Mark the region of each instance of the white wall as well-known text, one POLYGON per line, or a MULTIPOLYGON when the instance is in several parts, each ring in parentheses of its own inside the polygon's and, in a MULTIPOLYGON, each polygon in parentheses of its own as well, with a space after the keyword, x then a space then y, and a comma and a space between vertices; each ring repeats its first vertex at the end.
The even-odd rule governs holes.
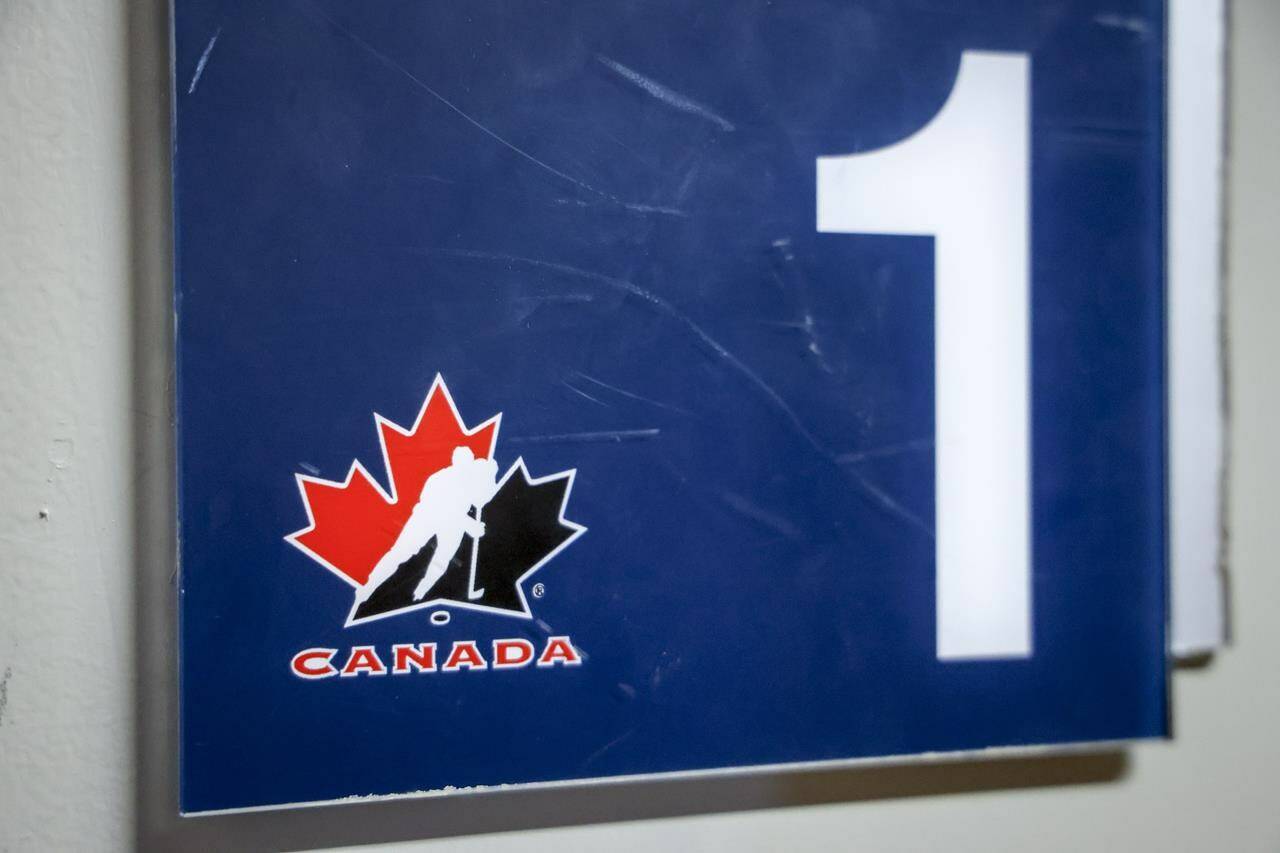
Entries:
POLYGON ((121 843, 132 830, 132 644, 131 473, 129 227, 123 15, 112 3, 0 1, 0 849, 70 848, 97 839, 121 843))
POLYGON ((1280 166, 1274 160, 1280 135, 1280 5, 1273 0, 1239 0, 1234 4, 1228 309, 1232 407, 1230 507, 1235 646, 1205 666, 1176 673, 1176 740, 1105 756, 826 773, 410 802, 181 821, 174 819, 171 476, 167 402, 164 143, 166 74, 163 5, 153 0, 0 0, 0 850, 303 849, 381 841, 416 849, 496 850, 787 849, 799 847, 865 849, 1280 849, 1280 621, 1272 612, 1279 604, 1280 398, 1272 364, 1280 358, 1280 166))

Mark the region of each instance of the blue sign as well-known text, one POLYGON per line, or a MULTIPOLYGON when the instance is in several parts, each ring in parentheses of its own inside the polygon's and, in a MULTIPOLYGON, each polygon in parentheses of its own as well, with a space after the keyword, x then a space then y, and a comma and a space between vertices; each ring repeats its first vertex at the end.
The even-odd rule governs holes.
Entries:
POLYGON ((501 3, 175 0, 175 208, 181 568, 181 806, 191 813, 415 793, 1158 736, 1166 733, 1163 303, 1163 4, 1151 0, 1038 3, 968 0, 905 4, 853 0, 501 3))

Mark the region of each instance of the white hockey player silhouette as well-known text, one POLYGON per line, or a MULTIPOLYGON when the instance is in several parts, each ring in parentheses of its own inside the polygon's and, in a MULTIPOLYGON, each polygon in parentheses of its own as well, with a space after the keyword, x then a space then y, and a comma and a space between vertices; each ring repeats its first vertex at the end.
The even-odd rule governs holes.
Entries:
POLYGON ((469 447, 459 446, 452 451, 452 465, 434 473, 426 480, 411 515, 391 547, 378 562, 365 584, 357 592, 357 602, 362 603, 407 560, 414 556, 434 537, 436 544, 425 575, 414 590, 414 601, 421 601, 445 573, 467 534, 478 541, 486 528, 479 518, 481 509, 496 493, 497 464, 493 459, 476 459, 469 447), (473 506, 476 515, 469 514, 473 506))

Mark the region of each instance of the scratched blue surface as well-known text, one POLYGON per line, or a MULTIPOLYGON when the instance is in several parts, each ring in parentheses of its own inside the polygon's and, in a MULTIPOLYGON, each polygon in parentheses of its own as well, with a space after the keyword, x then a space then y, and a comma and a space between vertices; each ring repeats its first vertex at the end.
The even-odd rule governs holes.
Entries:
POLYGON ((1131 0, 843 2, 387 2, 175 0, 176 221, 181 552, 181 800, 188 812, 431 789, 1164 734, 1165 722, 1161 217, 1163 3, 1131 0), (815 234, 815 157, 889 145, 925 125, 948 96, 963 49, 1019 50, 1032 54, 1033 658, 1018 662, 943 664, 934 659, 933 246, 931 239, 815 234), (535 623, 462 611, 440 628, 419 612, 343 629, 352 590, 282 539, 307 522, 293 476, 309 467, 340 480, 354 457, 382 476, 372 412, 408 424, 438 371, 470 423, 504 412, 497 458, 504 467, 521 453, 535 474, 577 468, 568 516, 590 529, 543 570, 535 623), (588 657, 580 669, 303 681, 289 674, 288 659, 302 648, 541 635, 567 633, 588 657))

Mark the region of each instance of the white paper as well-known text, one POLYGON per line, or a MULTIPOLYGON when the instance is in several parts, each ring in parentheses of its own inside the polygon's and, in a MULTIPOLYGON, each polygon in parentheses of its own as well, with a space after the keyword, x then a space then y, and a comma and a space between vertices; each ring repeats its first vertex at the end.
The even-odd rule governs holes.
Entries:
POLYGON ((1169 7, 1168 206, 1168 323, 1170 446, 1171 600, 1170 645, 1175 656, 1201 655, 1222 645, 1226 637, 1224 578, 1221 562, 1224 426, 1221 301, 1221 268, 1225 13, 1224 0, 1172 0, 1169 7))

